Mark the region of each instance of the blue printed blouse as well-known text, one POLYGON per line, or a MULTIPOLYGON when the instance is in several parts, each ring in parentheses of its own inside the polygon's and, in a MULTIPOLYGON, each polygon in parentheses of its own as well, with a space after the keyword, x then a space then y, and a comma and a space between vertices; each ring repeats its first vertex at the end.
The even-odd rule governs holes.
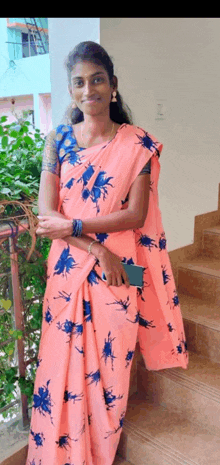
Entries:
MULTIPOLYGON (((69 152, 63 149, 60 145, 60 139, 61 133, 56 130, 51 130, 47 136, 44 150, 43 155, 42 166, 41 171, 45 170, 49 171, 58 176, 60 175, 60 167, 63 162, 68 160, 70 156, 70 150, 69 152)), ((75 138, 73 132, 72 126, 68 125, 62 125, 65 129, 65 133, 68 141, 71 141, 71 148, 69 149, 76 151, 80 151, 84 149, 84 148, 78 146, 75 138)), ((140 175, 147 173, 151 173, 151 158, 146 164, 139 174, 140 175)), ((61 141, 65 144, 65 140, 61 141)))

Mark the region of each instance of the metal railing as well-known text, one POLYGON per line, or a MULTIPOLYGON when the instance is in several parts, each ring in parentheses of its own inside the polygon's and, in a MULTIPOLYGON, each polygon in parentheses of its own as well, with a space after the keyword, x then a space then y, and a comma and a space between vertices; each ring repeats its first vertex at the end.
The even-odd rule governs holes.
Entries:
MULTIPOLYGON (((18 227, 13 220, 4 219, 0 220, 0 238, 8 238, 9 242, 10 260, 10 271, 0 274, 0 277, 6 274, 11 275, 13 306, 13 310, 15 322, 15 329, 24 332, 24 327, 23 308, 19 280, 18 256, 15 245, 15 237, 26 232, 29 228, 29 223, 25 220, 21 221, 18 227), (16 233, 12 232, 11 223, 16 227, 16 233)), ((20 399, 15 400, 6 406, 0 409, 0 413, 7 410, 14 405, 21 403, 22 417, 22 427, 25 428, 30 424, 30 419, 28 413, 28 404, 27 395, 20 393, 20 399)), ((37 361, 37 358, 30 359, 26 361, 24 359, 24 337, 15 341, 17 343, 18 365, 19 376, 25 378, 26 368, 32 361, 37 361)), ((0 348, 14 340, 13 338, 9 338, 8 340, 0 343, 0 348)), ((1 314, 6 310, 0 310, 1 314)))
POLYGON ((4 43, 12 44, 13 46, 14 59, 17 59, 19 54, 16 50, 16 47, 14 46, 18 46, 18 47, 22 46, 22 58, 40 55, 49 53, 49 48, 47 43, 45 43, 45 51, 41 52, 38 51, 40 50, 36 47, 36 43, 35 42, 30 40, 27 43, 23 42, 17 42, 7 41, 4 43))

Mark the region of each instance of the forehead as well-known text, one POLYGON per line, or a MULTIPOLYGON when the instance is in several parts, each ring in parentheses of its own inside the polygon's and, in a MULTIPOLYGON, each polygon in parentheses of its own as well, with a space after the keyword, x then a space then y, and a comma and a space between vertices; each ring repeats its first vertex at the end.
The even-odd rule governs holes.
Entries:
POLYGON ((76 63, 71 72, 71 77, 88 77, 94 74, 95 73, 102 73, 106 75, 108 75, 104 67, 95 63, 86 61, 82 61, 84 62, 80 62, 76 63))

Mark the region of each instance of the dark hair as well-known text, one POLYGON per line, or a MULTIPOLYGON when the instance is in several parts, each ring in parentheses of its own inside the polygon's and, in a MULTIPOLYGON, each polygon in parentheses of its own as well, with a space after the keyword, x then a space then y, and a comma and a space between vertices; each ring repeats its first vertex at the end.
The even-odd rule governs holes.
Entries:
MULTIPOLYGON (((114 75, 114 68, 113 63, 111 59, 103 47, 96 43, 91 41, 80 42, 69 54, 65 62, 65 66, 67 71, 68 79, 69 84, 71 84, 71 72, 73 68, 77 62, 87 61, 95 63, 105 68, 108 73, 110 84, 114 75)), ((111 120, 117 123, 121 124, 125 123, 129 124, 133 124, 131 112, 128 106, 124 104, 123 100, 121 96, 117 90, 117 102, 110 102, 110 116, 111 120)), ((74 110, 71 105, 67 108, 66 117, 70 119, 72 124, 76 124, 84 120, 83 113, 77 106, 74 110)))

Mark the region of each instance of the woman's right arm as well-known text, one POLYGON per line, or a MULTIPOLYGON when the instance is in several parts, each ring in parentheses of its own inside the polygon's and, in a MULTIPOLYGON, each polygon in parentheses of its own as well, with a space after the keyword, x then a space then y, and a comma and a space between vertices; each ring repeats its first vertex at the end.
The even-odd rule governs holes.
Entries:
MULTIPOLYGON (((67 219, 64 215, 58 212, 59 186, 59 176, 47 170, 43 170, 41 173, 40 185, 38 199, 38 211, 40 216, 48 215, 51 216, 55 216, 67 219)), ((68 236, 68 239, 63 238, 61 239, 72 245, 88 252, 88 246, 94 239, 87 235, 83 234, 81 237, 72 237, 68 236)), ((107 249, 106 247, 99 243, 94 243, 91 248, 92 253, 95 257, 99 259, 107 249)))

